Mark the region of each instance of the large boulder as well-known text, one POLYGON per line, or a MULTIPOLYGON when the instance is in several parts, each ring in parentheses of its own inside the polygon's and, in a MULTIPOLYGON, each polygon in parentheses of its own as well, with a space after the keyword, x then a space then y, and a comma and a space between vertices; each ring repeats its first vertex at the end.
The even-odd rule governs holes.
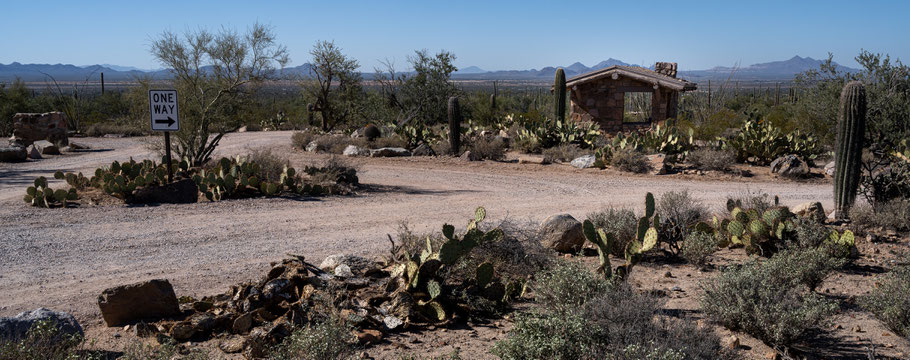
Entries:
POLYGON ((343 150, 343 155, 348 156, 369 156, 370 154, 370 150, 365 148, 360 147, 355 145, 349 145, 343 150))
POLYGON ((176 295, 169 281, 165 279, 156 279, 147 281, 105 289, 98 298, 98 303, 103 319, 108 326, 122 326, 139 320, 150 319, 157 319, 179 315, 180 311, 176 295))
POLYGON ((651 154, 653 155, 647 155, 648 162, 649 160, 651 170, 649 172, 650 175, 662 175, 667 174, 669 169, 669 165, 666 161, 666 154, 651 154))
POLYGON ((49 321, 56 325, 60 332, 59 335, 84 335, 83 330, 79 323, 71 314, 64 312, 54 311, 44 308, 37 309, 20 313, 13 317, 0 317, 0 342, 5 341, 15 341, 24 338, 35 323, 42 321, 49 321))
POLYGON ((383 147, 385 148, 373 149, 370 154, 370 157, 392 157, 411 156, 411 153, 406 149, 398 147, 383 147))
POLYGON ((581 223, 569 214, 559 214, 548 217, 541 225, 538 231, 538 236, 542 245, 548 248, 561 252, 572 252, 577 251, 584 245, 585 239, 581 223))
POLYGON ((808 202, 797 205, 791 211, 798 216, 816 221, 818 223, 824 223, 827 216, 823 207, 820 202, 808 202))
POLYGON ((60 149, 54 144, 49 141, 45 140, 34 141, 33 145, 39 150, 42 155, 60 155, 60 149))
POLYGON ((832 177, 835 175, 836 171, 836 162, 832 160, 833 161, 831 161, 825 165, 824 170, 825 174, 832 177))
POLYGON ((771 173, 780 176, 791 178, 796 178, 803 177, 809 174, 809 169, 808 164, 797 156, 792 154, 776 158, 770 165, 771 173))
POLYGON ((574 167, 581 169, 593 167, 596 161, 596 157, 593 155, 585 155, 572 160, 570 164, 574 167))
POLYGON ((21 146, 15 145, 10 145, 12 146, 0 147, 0 162, 22 162, 27 160, 28 154, 26 148, 21 146))
POLYGON ((160 186, 147 186, 138 188, 135 192, 132 197, 128 199, 130 203, 141 204, 160 204, 171 203, 175 204, 188 203, 194 203, 198 201, 198 185, 191 179, 183 179, 178 181, 160 186))
POLYGON ((66 117, 62 112, 51 112, 49 113, 18 113, 13 116, 13 141, 23 146, 27 146, 39 140, 47 140, 59 146, 64 146, 68 144, 66 117))
POLYGON ((29 145, 28 148, 27 152, 28 154, 28 158, 35 160, 42 159, 43 157, 40 150, 34 145, 29 145))

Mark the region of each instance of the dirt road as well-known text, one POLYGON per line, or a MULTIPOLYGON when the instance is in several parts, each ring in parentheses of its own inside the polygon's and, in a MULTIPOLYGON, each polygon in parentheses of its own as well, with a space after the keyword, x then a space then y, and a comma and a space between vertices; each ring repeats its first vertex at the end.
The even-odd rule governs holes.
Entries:
MULTIPOLYGON (((313 199, 253 199, 146 207, 104 206, 49 210, 28 207, 20 200, 26 187, 37 175, 51 176, 55 169, 90 172, 96 167, 131 157, 138 159, 153 156, 142 139, 77 139, 98 151, 56 157, 22 164, 0 164, 0 317, 41 306, 75 313, 81 321, 98 322, 96 296, 106 287, 155 278, 167 278, 174 284, 179 295, 200 296, 223 292, 230 284, 259 277, 268 266, 288 252, 303 254, 316 264, 331 253, 380 254, 388 249, 387 233, 394 234, 400 222, 406 222, 418 232, 438 230, 443 223, 465 224, 475 206, 484 205, 493 219, 508 217, 539 222, 550 215, 566 212, 582 220, 589 212, 608 206, 632 206, 640 209, 644 193, 686 189, 711 206, 720 205, 727 195, 749 190, 778 194, 784 204, 793 205, 813 199, 831 207, 831 186, 819 183, 708 181, 672 176, 642 177, 590 169, 581 171, 564 165, 534 165, 492 162, 465 162, 454 159, 412 158, 355 160, 366 188, 354 196, 313 199)), ((218 151, 222 154, 237 154, 265 146, 290 153, 295 166, 324 160, 326 156, 306 153, 290 148, 290 132, 257 132, 227 135, 218 151)))

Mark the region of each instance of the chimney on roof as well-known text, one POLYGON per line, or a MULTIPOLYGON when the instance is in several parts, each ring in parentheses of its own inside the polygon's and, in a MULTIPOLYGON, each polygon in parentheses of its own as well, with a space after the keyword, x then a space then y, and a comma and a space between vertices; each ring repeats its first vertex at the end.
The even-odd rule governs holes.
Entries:
POLYGON ((677 63, 673 62, 656 62, 655 65, 654 70, 659 73, 671 77, 676 78, 677 74, 677 63))

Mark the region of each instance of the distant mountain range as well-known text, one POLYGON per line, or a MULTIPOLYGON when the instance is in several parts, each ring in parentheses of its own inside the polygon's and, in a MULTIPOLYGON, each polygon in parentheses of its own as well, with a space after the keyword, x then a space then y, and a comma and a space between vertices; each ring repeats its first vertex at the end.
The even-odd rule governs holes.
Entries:
MULTIPOLYGON (((98 65, 81 66, 58 64, 22 64, 14 62, 8 65, 0 64, 0 82, 11 82, 17 77, 29 82, 49 81, 51 76, 57 81, 83 81, 89 78, 93 81, 98 81, 103 71, 106 82, 131 81, 137 77, 149 76, 153 79, 166 79, 169 75, 168 70, 144 70, 133 67, 106 64, 98 65)), ((806 57, 795 56, 787 60, 755 64, 738 68, 718 66, 707 70, 680 71, 679 76, 696 82, 711 79, 726 79, 732 75, 735 80, 791 80, 795 74, 818 68, 824 61, 806 57)), ((454 73, 452 79, 463 80, 551 80, 555 74, 556 67, 550 66, 540 69, 487 71, 475 66, 468 66, 454 73)), ((588 67, 579 62, 563 67, 568 78, 614 65, 637 66, 610 58, 593 66, 588 67)), ((307 76, 312 74, 312 65, 307 64, 286 68, 282 71, 282 75, 291 76, 307 76)), ((841 70, 853 72, 858 70, 838 65, 841 70)), ((365 72, 363 77, 370 80, 373 76, 372 72, 365 72)))

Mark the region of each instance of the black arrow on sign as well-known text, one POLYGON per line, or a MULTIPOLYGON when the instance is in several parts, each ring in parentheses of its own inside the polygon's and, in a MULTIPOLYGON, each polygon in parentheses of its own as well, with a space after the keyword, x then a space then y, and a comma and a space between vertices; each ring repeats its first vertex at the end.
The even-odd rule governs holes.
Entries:
POLYGON ((167 127, 172 127, 173 125, 176 121, 172 118, 168 116, 167 119, 156 119, 155 122, 157 124, 167 124, 167 127))

